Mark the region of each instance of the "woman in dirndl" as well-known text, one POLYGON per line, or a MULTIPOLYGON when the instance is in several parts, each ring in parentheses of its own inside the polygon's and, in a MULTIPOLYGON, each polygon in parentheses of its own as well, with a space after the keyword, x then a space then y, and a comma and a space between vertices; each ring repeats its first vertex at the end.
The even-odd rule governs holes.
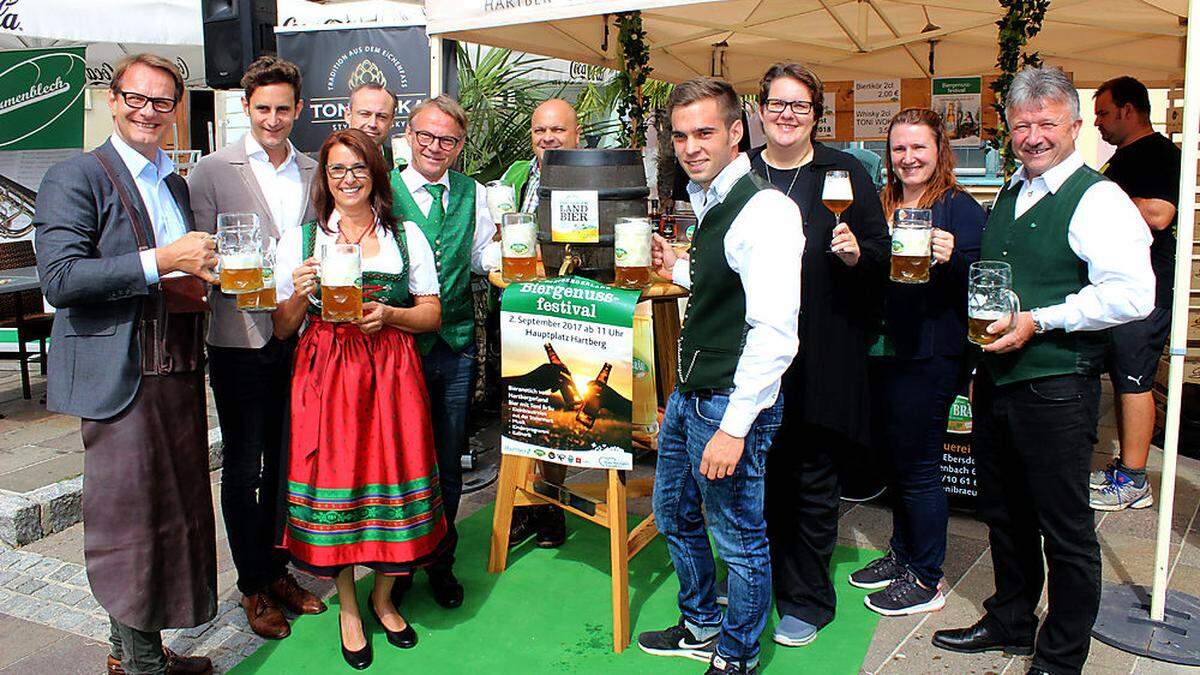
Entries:
POLYGON ((361 131, 347 130, 332 133, 321 148, 312 191, 318 219, 284 234, 278 248, 278 308, 274 315, 275 336, 285 340, 300 331, 292 384, 286 521, 282 540, 297 566, 316 575, 335 578, 340 606, 339 623, 343 658, 358 670, 370 666, 372 654, 355 594, 354 565, 368 566, 376 572, 368 608, 395 647, 413 648, 418 636, 389 599, 395 578, 429 562, 448 541, 433 444, 428 397, 413 334, 438 330, 440 322, 439 288, 434 257, 425 237, 413 223, 395 223, 386 167, 375 143, 361 131), (320 296, 320 257, 325 248, 348 243, 362 247, 362 318, 340 324, 323 320, 320 308, 311 300, 320 296))

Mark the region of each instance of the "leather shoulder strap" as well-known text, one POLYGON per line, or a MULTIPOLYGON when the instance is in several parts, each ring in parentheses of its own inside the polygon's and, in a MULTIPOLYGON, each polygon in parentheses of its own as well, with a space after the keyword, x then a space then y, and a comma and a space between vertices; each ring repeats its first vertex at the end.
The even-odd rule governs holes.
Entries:
POLYGON ((133 203, 126 187, 119 178, 111 163, 98 152, 91 153, 97 160, 112 184, 130 220, 139 251, 144 251, 152 248, 149 242, 149 238, 146 233, 145 225, 142 221, 140 212, 133 207, 133 203))

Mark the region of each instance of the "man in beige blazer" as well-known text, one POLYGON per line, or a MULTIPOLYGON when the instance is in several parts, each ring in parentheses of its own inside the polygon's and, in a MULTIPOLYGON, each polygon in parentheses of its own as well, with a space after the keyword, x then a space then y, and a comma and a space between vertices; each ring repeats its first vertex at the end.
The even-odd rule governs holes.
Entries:
MULTIPOLYGON (((298 584, 287 569, 287 556, 274 546, 276 526, 283 514, 279 494, 281 467, 286 467, 283 436, 290 386, 292 344, 274 338, 270 313, 238 311, 235 296, 222 294, 215 286, 210 296, 212 312, 207 335, 210 377, 224 444, 221 503, 242 601, 251 628, 266 639, 284 639, 291 631, 281 606, 295 613, 318 613, 325 610, 324 602, 298 584)), ((300 73, 296 65, 273 56, 263 56, 250 65, 241 81, 245 94, 242 102, 252 124, 249 134, 201 160, 187 177, 197 229, 215 232, 218 213, 257 213, 264 238, 278 239, 286 231, 315 218, 309 194, 317 162, 298 152, 287 138, 302 107, 300 73)))

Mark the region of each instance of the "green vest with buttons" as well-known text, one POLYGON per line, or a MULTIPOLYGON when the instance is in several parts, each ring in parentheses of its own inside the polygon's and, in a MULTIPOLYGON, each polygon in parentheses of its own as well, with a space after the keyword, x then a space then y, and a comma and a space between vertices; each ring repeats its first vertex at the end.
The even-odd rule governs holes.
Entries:
POLYGON ((749 200, 761 190, 772 187, 753 173, 748 173, 735 183, 723 201, 706 212, 696 229, 689 248, 691 293, 685 314, 679 345, 678 388, 682 392, 733 387, 733 380, 749 328, 745 320, 746 300, 740 276, 730 268, 726 259, 724 240, 731 225, 749 200))
MULTIPOLYGON (((1013 286, 1024 310, 1056 305, 1089 284, 1087 264, 1074 253, 1068 242, 1068 229, 1073 214, 1087 189, 1106 178, 1089 168, 1082 165, 1055 192, 1047 194, 1019 217, 1015 217, 1015 205, 1022 183, 1006 187, 999 193, 988 219, 982 241, 981 259, 1007 262, 1012 266, 1013 286)), ((1108 340, 1108 331, 1074 331, 1052 330, 1033 337, 1020 351, 1007 354, 984 353, 983 361, 995 383, 1001 385, 1060 375, 1097 373, 1102 367, 1108 340)))
POLYGON ((428 215, 423 213, 412 197, 397 169, 390 174, 394 201, 393 211, 399 221, 413 221, 418 225, 428 240, 434 255, 440 287, 441 325, 440 332, 417 335, 416 340, 422 354, 428 354, 440 336, 455 353, 466 349, 474 339, 474 313, 470 288, 471 252, 475 229, 476 184, 474 180, 453 170, 448 172, 450 187, 449 207, 442 216, 441 199, 435 199, 428 215))

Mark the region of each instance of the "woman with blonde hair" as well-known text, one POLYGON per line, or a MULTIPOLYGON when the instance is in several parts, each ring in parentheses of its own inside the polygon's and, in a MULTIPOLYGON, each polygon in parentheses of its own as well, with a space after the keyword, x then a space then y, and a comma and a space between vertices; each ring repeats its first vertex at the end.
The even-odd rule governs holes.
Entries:
POLYGON ((950 406, 969 375, 966 306, 968 268, 979 256, 985 213, 981 206, 957 184, 954 174, 955 159, 939 115, 930 109, 912 108, 900 111, 890 122, 885 163, 888 179, 880 197, 885 215, 891 219, 899 208, 930 209, 933 215, 932 262, 929 282, 917 284, 889 283, 885 292, 885 349, 872 372, 881 411, 879 442, 891 462, 893 488, 899 497, 893 511, 893 531, 890 553, 851 575, 852 585, 879 590, 866 597, 866 606, 888 617, 940 610, 945 601, 939 589, 946 547, 947 503, 941 484, 941 455, 950 406))

